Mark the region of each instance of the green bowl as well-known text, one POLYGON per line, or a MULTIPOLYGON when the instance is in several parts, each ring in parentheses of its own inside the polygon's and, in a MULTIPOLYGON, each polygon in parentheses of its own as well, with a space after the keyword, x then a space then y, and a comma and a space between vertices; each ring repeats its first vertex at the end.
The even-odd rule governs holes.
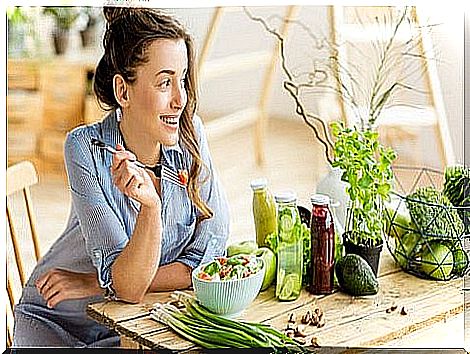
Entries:
POLYGON ((192 271, 192 280, 196 298, 203 306, 212 312, 219 315, 231 317, 235 317, 248 307, 257 296, 260 291, 263 282, 265 270, 264 262, 261 269, 256 273, 246 278, 240 279, 220 281, 211 281, 200 279, 197 276, 202 268, 209 264, 207 263, 199 266, 192 271))

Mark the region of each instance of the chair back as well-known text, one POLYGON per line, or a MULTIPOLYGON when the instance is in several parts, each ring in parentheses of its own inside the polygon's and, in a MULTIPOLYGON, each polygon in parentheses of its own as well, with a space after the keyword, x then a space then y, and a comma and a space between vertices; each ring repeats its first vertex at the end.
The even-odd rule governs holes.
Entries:
POLYGON ((31 199, 30 187, 34 185, 38 182, 38 177, 37 172, 33 164, 29 161, 22 161, 7 168, 6 179, 7 198, 6 203, 6 211, 8 226, 7 251, 7 290, 9 301, 9 307, 7 304, 7 346, 10 347, 12 343, 13 317, 13 309, 29 275, 28 270, 32 268, 41 257, 41 253, 36 230, 36 222, 31 199), (30 254, 34 252, 34 257, 30 254))

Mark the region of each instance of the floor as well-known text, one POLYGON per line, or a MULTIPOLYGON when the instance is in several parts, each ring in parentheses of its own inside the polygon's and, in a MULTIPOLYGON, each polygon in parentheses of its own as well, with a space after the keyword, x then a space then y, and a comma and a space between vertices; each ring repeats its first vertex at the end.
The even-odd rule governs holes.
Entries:
MULTIPOLYGON (((298 196, 298 204, 310 207, 309 198, 319 180, 327 173, 327 167, 321 149, 305 126, 294 120, 272 120, 269 126, 265 147, 266 162, 263 166, 256 166, 253 150, 254 144, 252 131, 248 128, 233 133, 228 137, 210 141, 212 156, 229 201, 231 217, 231 231, 228 243, 255 238, 251 206, 252 193, 249 185, 251 179, 258 177, 266 177, 273 192, 288 189, 294 189, 298 196)), ((69 211, 70 197, 63 177, 51 175, 41 175, 39 184, 32 189, 32 195, 38 221, 38 234, 40 235, 43 253, 47 250, 64 228, 69 211)), ((462 313, 438 324, 429 329, 413 333, 393 342, 389 346, 407 348, 462 348, 464 344, 464 317, 462 313)))

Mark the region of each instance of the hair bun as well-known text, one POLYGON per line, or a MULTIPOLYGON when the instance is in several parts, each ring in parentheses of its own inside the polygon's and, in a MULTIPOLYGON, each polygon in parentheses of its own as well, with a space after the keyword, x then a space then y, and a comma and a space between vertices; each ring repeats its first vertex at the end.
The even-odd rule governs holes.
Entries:
POLYGON ((107 22, 111 24, 119 19, 124 17, 130 13, 135 9, 127 7, 110 6, 106 6, 104 7, 103 8, 103 13, 105 18, 107 22))

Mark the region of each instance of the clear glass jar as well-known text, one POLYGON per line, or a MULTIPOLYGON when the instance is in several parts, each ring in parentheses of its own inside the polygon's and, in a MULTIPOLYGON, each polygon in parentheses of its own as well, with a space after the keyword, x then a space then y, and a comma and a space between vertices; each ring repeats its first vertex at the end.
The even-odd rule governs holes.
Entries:
POLYGON ((267 180, 264 178, 253 180, 250 185, 253 191, 253 200, 252 204, 256 235, 256 240, 259 247, 266 246, 265 238, 269 235, 277 232, 276 207, 274 198, 267 186, 267 180))
POLYGON ((276 297, 281 301, 289 301, 296 300, 300 295, 302 283, 303 255, 303 247, 301 233, 301 225, 300 216, 296 204, 296 196, 294 192, 290 191, 276 194, 275 198, 277 205, 278 243, 276 297))
POLYGON ((327 195, 315 194, 311 198, 312 205, 311 222, 311 268, 312 272, 311 283, 309 287, 309 291, 314 294, 328 294, 332 292, 334 287, 334 271, 335 249, 335 234, 333 218, 330 208, 330 199, 327 195))

